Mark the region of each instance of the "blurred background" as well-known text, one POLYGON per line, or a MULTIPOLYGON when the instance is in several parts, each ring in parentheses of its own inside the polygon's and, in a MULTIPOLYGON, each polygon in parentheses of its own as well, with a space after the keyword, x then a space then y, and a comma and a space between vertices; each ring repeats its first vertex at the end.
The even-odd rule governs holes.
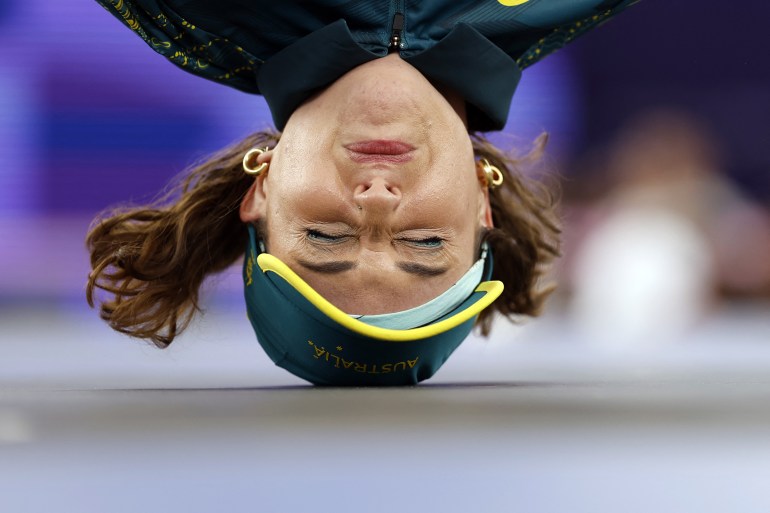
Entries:
POLYGON ((0 0, 0 315, 0 512, 255 511, 393 511, 393 506, 416 511, 769 512, 770 418, 770 58, 765 35, 770 6, 766 1, 646 0, 525 72, 501 143, 523 154, 542 131, 551 133, 547 156, 533 172, 559 175, 563 194, 564 255, 551 276, 560 285, 541 319, 517 325, 499 321, 488 341, 471 336, 431 381, 414 389, 312 389, 271 363, 255 340, 243 308, 238 266, 207 283, 202 301, 206 312, 169 349, 161 351, 111 331, 85 303, 84 286, 89 268, 83 240, 94 215, 118 203, 150 201, 173 176, 198 159, 270 123, 264 101, 184 73, 161 58, 93 1, 0 0))
MULTIPOLYGON (((500 143, 524 153, 539 132, 552 135, 542 169, 562 177, 565 253, 553 275, 560 287, 543 319, 518 328, 502 322, 490 341, 466 344, 438 379, 520 379, 535 367, 584 369, 606 362, 605 371, 673 358, 679 366, 705 357, 694 339, 714 349, 714 365, 725 361, 724 350, 753 365, 770 341, 770 57, 760 37, 770 6, 758 0, 736 4, 713 0, 646 0, 526 71, 500 143)), ((42 0, 0 0, 0 41, 6 50, 0 69, 0 384, 64 386, 297 383, 273 367, 257 347, 244 316, 238 267, 207 284, 204 300, 207 313, 165 353, 113 333, 84 302, 84 285, 89 267, 83 243, 89 224, 100 211, 120 203, 149 201, 179 172, 203 156, 271 123, 263 100, 196 78, 173 67, 94 2, 46 2, 42 0)))

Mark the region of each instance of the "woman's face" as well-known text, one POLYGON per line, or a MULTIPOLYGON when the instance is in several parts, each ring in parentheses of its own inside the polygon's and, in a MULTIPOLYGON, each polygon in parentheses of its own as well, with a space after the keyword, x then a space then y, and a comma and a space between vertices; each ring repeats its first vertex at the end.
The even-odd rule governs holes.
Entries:
POLYGON ((241 218, 246 222, 264 221, 270 253, 282 260, 331 303, 349 314, 375 314, 399 311, 420 305, 443 293, 469 269, 476 256, 479 228, 492 225, 487 193, 478 178, 470 139, 467 133, 463 100, 448 94, 446 98, 415 69, 394 54, 357 67, 297 109, 287 123, 277 147, 259 156, 259 162, 269 162, 269 170, 258 178, 241 205, 241 218))

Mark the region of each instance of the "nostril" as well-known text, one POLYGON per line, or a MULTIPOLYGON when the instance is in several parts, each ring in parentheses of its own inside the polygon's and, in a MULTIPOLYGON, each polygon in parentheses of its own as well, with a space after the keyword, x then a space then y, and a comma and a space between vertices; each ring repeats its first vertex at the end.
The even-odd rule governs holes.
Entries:
POLYGON ((386 181, 386 180, 380 178, 376 178, 361 183, 355 187, 354 194, 357 195, 368 193, 368 194, 387 193, 395 195, 400 195, 400 189, 395 185, 386 181))
POLYGON ((365 210, 375 213, 393 212, 400 205, 401 195, 400 188, 380 178, 376 178, 369 181, 360 183, 354 190, 354 200, 359 210, 365 210))
POLYGON ((370 185, 369 183, 364 184, 364 183, 357 185, 353 191, 354 196, 358 197, 359 196, 363 194, 369 189, 370 185))

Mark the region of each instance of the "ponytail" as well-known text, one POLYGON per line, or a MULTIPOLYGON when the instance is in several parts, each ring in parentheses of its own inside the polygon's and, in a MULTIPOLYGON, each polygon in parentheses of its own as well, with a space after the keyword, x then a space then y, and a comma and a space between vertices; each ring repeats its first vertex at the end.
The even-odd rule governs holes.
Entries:
POLYGON ((505 286, 503 293, 491 306, 480 313, 477 323, 483 335, 489 335, 495 310, 514 322, 520 316, 538 316, 546 299, 555 288, 553 285, 539 283, 554 259, 560 255, 559 240, 561 231, 557 215, 558 187, 552 183, 544 183, 525 176, 521 171, 522 166, 533 164, 541 159, 547 139, 545 133, 535 141, 532 151, 520 158, 515 158, 501 151, 480 134, 472 134, 475 157, 486 159, 504 174, 504 182, 499 188, 490 190, 490 202, 494 227, 484 233, 482 238, 491 246, 494 260, 493 279, 502 281, 505 286))
POLYGON ((243 172, 242 157, 252 147, 275 146, 280 134, 268 131, 257 133, 215 155, 193 169, 156 204, 119 210, 95 221, 86 239, 92 270, 88 278, 86 293, 89 306, 94 307, 98 303, 101 317, 115 330, 136 337, 149 339, 158 347, 165 348, 184 330, 199 309, 199 289, 206 276, 225 270, 242 256, 247 242, 247 227, 239 218, 239 205, 255 179, 243 172), (97 289, 107 292, 107 298, 97 298, 97 289))

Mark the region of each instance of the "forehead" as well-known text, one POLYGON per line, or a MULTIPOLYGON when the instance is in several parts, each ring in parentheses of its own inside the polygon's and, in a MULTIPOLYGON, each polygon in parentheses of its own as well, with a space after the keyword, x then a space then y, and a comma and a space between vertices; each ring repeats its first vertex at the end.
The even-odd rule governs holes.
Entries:
POLYGON ((385 268, 377 262, 373 262, 369 255, 363 255, 356 259, 356 266, 352 269, 339 273, 326 275, 305 270, 289 255, 287 263, 296 273, 324 298, 346 313, 359 315, 391 313, 410 309, 421 305, 437 297, 451 287, 468 269, 456 262, 445 273, 435 277, 424 277, 411 274, 396 266, 389 266, 385 268))

